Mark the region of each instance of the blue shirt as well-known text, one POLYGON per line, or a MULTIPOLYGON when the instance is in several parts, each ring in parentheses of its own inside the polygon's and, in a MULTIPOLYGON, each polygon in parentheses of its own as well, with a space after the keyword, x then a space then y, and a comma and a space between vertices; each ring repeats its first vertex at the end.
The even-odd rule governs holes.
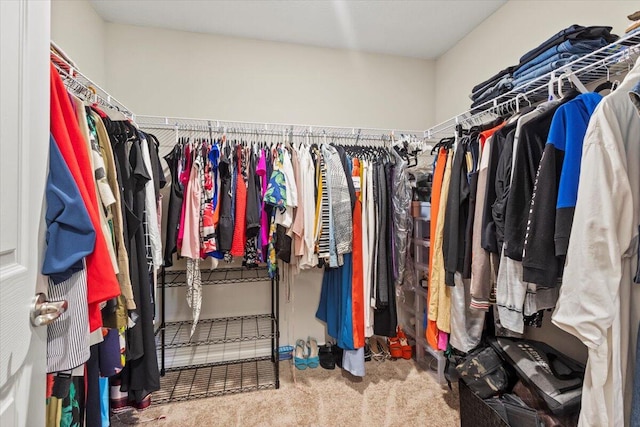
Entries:
POLYGON ((42 274, 50 276, 54 283, 61 283, 83 268, 83 258, 92 253, 95 245, 96 233, 81 195, 76 183, 57 145, 51 135, 50 146, 49 173, 46 186, 45 195, 47 205, 45 215, 47 227, 46 238, 47 246, 45 251, 42 274))
POLYGON ((557 203, 557 208, 576 207, 577 193, 580 174, 580 168, 583 142, 591 115, 602 98, 599 93, 585 93, 559 107, 554 116, 550 129, 547 143, 553 145, 559 150, 565 152, 559 184, 557 203))

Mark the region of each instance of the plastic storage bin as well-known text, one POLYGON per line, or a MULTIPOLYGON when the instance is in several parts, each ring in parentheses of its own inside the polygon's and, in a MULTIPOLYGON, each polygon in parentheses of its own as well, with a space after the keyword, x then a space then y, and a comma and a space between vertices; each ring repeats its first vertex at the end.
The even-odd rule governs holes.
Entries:
POLYGON ((293 346, 282 346, 278 348, 279 358, 280 361, 287 360, 291 360, 293 356, 293 352, 294 348, 293 346))
POLYGON ((422 217, 418 218, 414 218, 414 238, 426 240, 430 239, 430 219, 426 217, 422 217))
POLYGON ((425 217, 429 218, 430 216, 430 203, 428 202, 412 201, 411 210, 411 215, 414 217, 425 217))
POLYGON ((415 246, 414 251, 414 257, 415 262, 419 264, 429 266, 429 256, 430 244, 429 240, 419 239, 412 239, 415 246))

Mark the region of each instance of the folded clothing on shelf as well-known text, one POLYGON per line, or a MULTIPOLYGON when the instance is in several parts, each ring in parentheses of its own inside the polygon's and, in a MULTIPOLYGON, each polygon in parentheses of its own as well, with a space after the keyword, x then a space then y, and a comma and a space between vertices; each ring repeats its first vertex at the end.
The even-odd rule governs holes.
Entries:
POLYGON ((495 83, 495 85, 487 89, 476 98, 472 98, 474 102, 473 101, 473 106, 477 106, 502 94, 510 91, 513 87, 513 78, 511 74, 510 74, 503 77, 502 79, 495 83))
POLYGON ((528 63, 524 64, 514 72, 514 76, 513 87, 520 87, 543 75, 562 67, 578 59, 603 47, 609 45, 605 38, 590 40, 568 40, 560 44, 549 49, 528 63))
POLYGON ((565 59, 573 55, 581 56, 601 48, 609 44, 606 38, 602 37, 596 39, 582 40, 567 40, 546 50, 525 63, 520 64, 512 75, 517 79, 523 75, 531 72, 531 70, 546 64, 554 60, 565 59))
POLYGON ((610 32, 613 27, 601 26, 595 26, 585 27, 578 25, 574 25, 562 30, 551 37, 537 47, 528 52, 521 57, 519 63, 524 64, 535 58, 542 53, 567 41, 574 40, 590 40, 603 38, 607 44, 616 41, 619 37, 610 32))
POLYGON ((485 92, 493 87, 506 77, 510 77, 515 69, 515 65, 504 69, 488 79, 478 84, 472 89, 472 93, 470 96, 471 99, 475 101, 485 92))
POLYGON ((543 75, 568 64, 585 55, 603 47, 617 40, 618 36, 611 34, 612 27, 602 26, 592 26, 586 27, 579 25, 572 25, 555 34, 535 48, 526 53, 521 57, 518 65, 507 67, 473 88, 470 97, 473 102, 471 108, 476 109, 483 104, 518 87, 522 86, 543 75))
POLYGON ((517 79, 522 76, 529 73, 533 69, 540 67, 559 60, 569 59, 577 55, 576 53, 566 52, 553 53, 550 55, 545 52, 545 53, 538 56, 528 63, 524 64, 514 71, 513 77, 517 79))

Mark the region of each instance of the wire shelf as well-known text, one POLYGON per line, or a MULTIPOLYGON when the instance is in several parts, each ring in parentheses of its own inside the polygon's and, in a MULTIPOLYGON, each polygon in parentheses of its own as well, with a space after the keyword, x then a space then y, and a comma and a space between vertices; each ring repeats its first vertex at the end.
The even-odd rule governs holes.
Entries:
POLYGON ((241 133, 245 131, 251 134, 270 134, 277 135, 290 132, 301 134, 330 135, 334 136, 355 137, 359 135, 363 138, 394 134, 395 135, 412 135, 422 137, 424 131, 420 130, 394 129, 368 128, 359 126, 355 127, 345 127, 321 125, 275 123, 240 121, 218 120, 212 119, 154 116, 138 115, 136 119, 137 124, 143 129, 152 131, 165 129, 184 131, 186 136, 191 132, 219 132, 225 129, 234 133, 241 133))
POLYGON ((50 51, 50 59, 53 64, 62 78, 67 88, 77 95, 81 95, 103 107, 112 109, 120 112, 128 118, 135 117, 133 113, 125 106, 97 84, 79 71, 74 63, 70 60, 64 57, 61 53, 57 51, 58 47, 53 47, 50 51))
POLYGON ((272 324, 276 319, 269 314, 255 315, 199 320, 193 335, 190 336, 192 321, 167 322, 165 328, 166 340, 165 349, 241 342, 271 339, 274 335, 272 324))
POLYGON ((233 362, 224 362, 204 364, 167 369, 166 375, 161 378, 161 389, 153 394, 153 403, 160 404, 232 394, 277 388, 276 370, 278 366, 273 363, 270 356, 265 357, 238 360, 233 362))
MULTIPOLYGON (((248 269, 241 267, 235 267, 233 268, 217 269, 206 271, 202 269, 201 276, 203 285, 210 285, 231 284, 270 281, 267 268, 248 269)), ((165 287, 169 288, 174 287, 182 287, 186 286, 186 272, 183 270, 175 271, 167 270, 165 273, 165 287)))
POLYGON ((539 77, 524 85, 515 88, 508 92, 468 110, 425 131, 425 138, 432 139, 453 134, 458 124, 479 124, 489 121, 504 111, 513 111, 518 103, 525 101, 536 103, 548 99, 549 93, 549 86, 557 84, 559 77, 563 79, 560 83, 563 88, 570 85, 567 74, 574 74, 585 86, 608 78, 613 79, 629 71, 635 60, 640 54, 640 31, 622 37, 615 42, 582 57, 553 71, 539 77))

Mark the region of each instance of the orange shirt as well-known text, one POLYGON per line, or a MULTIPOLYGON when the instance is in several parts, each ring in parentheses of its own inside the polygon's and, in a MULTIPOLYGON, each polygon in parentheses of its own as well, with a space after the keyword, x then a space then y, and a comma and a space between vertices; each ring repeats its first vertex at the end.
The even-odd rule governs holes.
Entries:
MULTIPOLYGON (((447 155, 447 149, 441 148, 438 154, 438 159, 433 176, 431 198, 430 240, 436 233, 436 228, 443 178, 446 165, 447 155)), ((428 342, 431 347, 438 350, 438 341, 439 331, 436 324, 436 319, 428 319, 427 325, 426 336, 428 342)), ((433 269, 434 249, 434 245, 430 245, 429 262, 429 272, 433 269)), ((428 285, 427 308, 431 295, 431 284, 428 285)))
MULTIPOLYGON (((362 203, 360 197, 360 185, 356 185, 356 200, 353 212, 353 244, 352 255, 353 259, 352 280, 352 315, 353 333, 354 349, 363 348, 365 343, 364 296, 363 258, 362 245, 362 203)), ((353 161, 352 176, 361 179, 361 169, 358 159, 354 158, 353 161)))

